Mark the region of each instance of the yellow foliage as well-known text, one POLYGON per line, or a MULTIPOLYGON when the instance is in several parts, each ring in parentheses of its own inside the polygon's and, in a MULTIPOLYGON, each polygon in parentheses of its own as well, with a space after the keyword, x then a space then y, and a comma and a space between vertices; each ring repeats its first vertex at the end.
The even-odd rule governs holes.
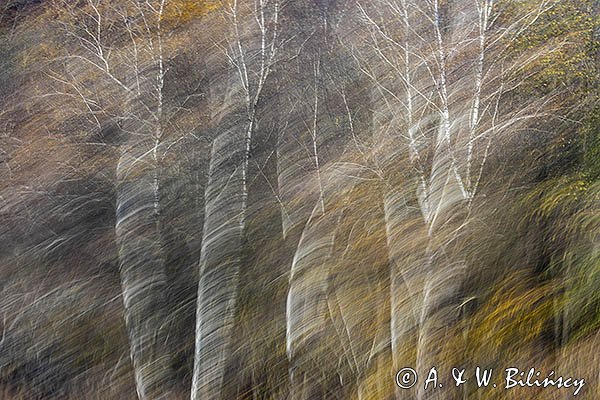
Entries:
POLYGON ((184 24, 192 20, 200 18, 218 8, 218 2, 214 0, 172 0, 167 2, 165 8, 162 20, 168 24, 184 24))
MULTIPOLYGON (((515 54, 528 54, 528 57, 537 53, 534 57, 524 59, 527 64, 522 66, 522 71, 531 76, 523 89, 528 93, 533 89, 545 92, 551 91, 558 86, 572 88, 574 81, 590 79, 592 73, 588 65, 586 50, 593 42, 593 33, 597 24, 586 11, 586 6, 589 6, 589 0, 577 1, 567 0, 556 4, 537 17, 532 20, 531 24, 514 38, 510 38, 509 51, 515 54)), ((536 15, 537 1, 527 1, 525 2, 507 2, 504 12, 510 18, 515 15, 536 15)))
POLYGON ((531 207, 531 215, 537 218, 547 218, 559 212, 563 215, 570 215, 570 212, 575 210, 580 202, 585 199, 590 184, 584 176, 578 175, 573 176, 566 176, 555 179, 549 180, 539 185, 524 198, 525 205, 531 207))
POLYGON ((547 215, 565 205, 578 200, 582 193, 586 192, 588 185, 588 183, 581 179, 576 179, 572 181, 561 182, 553 190, 548 192, 542 197, 540 207, 539 205, 540 210, 543 214, 547 215))
POLYGON ((472 323, 472 329, 469 334, 472 344, 471 349, 477 349, 481 355, 489 350, 489 354, 516 354, 520 349, 532 344, 539 339, 560 306, 558 295, 559 285, 552 281, 545 283, 537 283, 523 273, 516 272, 497 286, 489 299, 473 318, 472 323))

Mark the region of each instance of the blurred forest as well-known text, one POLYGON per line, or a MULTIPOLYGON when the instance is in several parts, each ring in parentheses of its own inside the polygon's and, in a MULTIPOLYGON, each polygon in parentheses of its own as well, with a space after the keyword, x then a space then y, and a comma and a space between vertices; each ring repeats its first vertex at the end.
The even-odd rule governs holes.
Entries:
POLYGON ((541 388, 485 389, 470 381, 457 389, 449 380, 451 367, 504 369, 512 366, 586 378, 579 398, 600 399, 600 164, 600 0, 0 0, 0 399, 32 399, 194 399, 572 399, 572 389, 541 388), (412 366, 421 374, 419 384, 407 391, 394 384, 397 370, 412 366), (423 372, 436 365, 445 388, 423 391, 423 372))

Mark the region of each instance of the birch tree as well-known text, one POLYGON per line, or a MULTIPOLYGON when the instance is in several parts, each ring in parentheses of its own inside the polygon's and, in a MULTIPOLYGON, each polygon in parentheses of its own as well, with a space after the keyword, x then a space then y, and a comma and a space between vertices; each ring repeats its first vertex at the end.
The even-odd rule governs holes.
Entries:
POLYGON ((216 399, 222 397, 227 363, 230 359, 235 315, 247 213, 249 184, 249 164, 251 156, 253 134, 256 128, 258 107, 265 85, 271 74, 280 45, 279 30, 279 2, 275 0, 235 1, 221 5, 221 16, 228 29, 225 38, 214 42, 226 59, 225 77, 211 83, 214 102, 218 104, 212 114, 212 120, 218 130, 213 141, 205 200, 205 217, 200 264, 196 328, 196 345, 191 395, 191 399, 216 399))
POLYGON ((334 120, 340 117, 341 103, 337 97, 335 105, 331 94, 334 68, 332 64, 333 30, 330 25, 335 19, 336 5, 327 1, 314 6, 306 2, 289 3, 286 7, 287 33, 290 43, 286 46, 281 77, 281 126, 277 146, 277 168, 279 197, 281 205, 283 235, 291 260, 286 310, 286 350, 289 362, 290 396, 295 399, 317 398, 326 396, 327 384, 336 384, 337 355, 332 352, 330 359, 318 363, 319 354, 331 354, 335 336, 328 299, 330 272, 336 235, 342 210, 335 208, 338 184, 324 167, 331 158, 323 150, 323 145, 340 131, 334 120))
MULTIPOLYGON (((150 79, 136 73, 135 88, 128 96, 138 97, 150 95, 150 100, 139 100, 125 128, 131 140, 122 148, 117 170, 117 215, 116 230, 122 276, 124 299, 138 393, 139 398, 168 398, 172 377, 170 373, 171 360, 165 344, 166 339, 165 318, 167 312, 165 294, 167 282, 160 224, 161 205, 160 168, 160 149, 163 133, 163 94, 165 71, 161 26, 165 4, 165 0, 155 4, 147 3, 140 7, 139 14, 145 27, 155 26, 157 33, 145 32, 148 37, 146 43, 136 43, 135 30, 128 29, 134 49, 134 57, 138 57, 138 45, 149 46, 140 50, 151 53, 150 79)), ((133 62, 137 69, 138 62, 133 62)))
POLYGON ((75 51, 69 52, 64 58, 69 68, 75 72, 66 77, 54 72, 51 77, 68 88, 71 95, 80 97, 101 130, 100 121, 95 117, 102 104, 97 98, 98 89, 83 84, 76 79, 76 73, 86 69, 99 78, 103 93, 121 100, 121 114, 117 116, 123 131, 123 140, 119 147, 119 158, 116 168, 116 221, 115 228, 125 313, 137 393, 140 399, 164 399, 173 397, 174 376, 172 370, 172 358, 167 342, 167 282, 163 230, 161 226, 161 175, 162 163, 173 142, 164 138, 170 122, 182 108, 167 104, 165 98, 165 83, 169 60, 165 50, 166 30, 163 25, 168 4, 167 0, 151 0, 113 4, 100 0, 88 0, 81 6, 59 3, 61 12, 68 11, 73 17, 63 27, 67 37, 78 45, 75 51))
MULTIPOLYGON (((493 0, 472 2, 427 0, 419 1, 406 0, 398 2, 385 1, 359 5, 359 14, 371 38, 371 51, 380 63, 375 68, 363 62, 363 71, 373 80, 375 97, 383 107, 375 112, 384 118, 373 127, 391 137, 389 141, 405 147, 410 161, 410 173, 400 179, 410 182, 414 193, 399 192, 396 186, 384 196, 390 256, 394 264, 391 281, 392 311, 392 348, 398 348, 413 326, 419 327, 416 358, 418 369, 428 368, 439 355, 435 354, 436 344, 442 340, 446 328, 460 312, 461 287, 465 279, 466 267, 464 259, 459 252, 459 242, 468 225, 470 210, 479 190, 486 163, 494 142, 520 129, 539 115, 546 99, 537 99, 514 110, 500 101, 523 81, 523 67, 550 50, 541 48, 527 55, 508 54, 507 47, 543 13, 551 9, 553 2, 539 1, 522 15, 503 20, 504 26, 496 26, 502 5, 493 0), (407 226, 411 197, 418 206, 426 238, 421 261, 413 260, 404 266, 397 264, 407 255, 402 250, 402 226, 407 226), (400 310, 404 282, 412 299, 407 313, 400 310), (398 319, 408 314, 410 319, 398 319)), ((381 166, 386 170, 397 167, 389 163, 381 166)), ((426 397, 422 389, 418 396, 426 397)))

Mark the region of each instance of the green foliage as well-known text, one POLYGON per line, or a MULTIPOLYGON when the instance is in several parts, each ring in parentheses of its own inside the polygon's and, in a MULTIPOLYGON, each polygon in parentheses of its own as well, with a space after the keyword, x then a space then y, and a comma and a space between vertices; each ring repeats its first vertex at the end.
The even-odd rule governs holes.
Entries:
POLYGON ((584 141, 583 150, 584 154, 583 167, 590 180, 595 181, 600 180, 600 105, 597 105, 588 112, 589 118, 585 122, 582 130, 583 140, 584 141))
POLYGON ((598 25, 598 21, 589 12, 592 6, 593 0, 569 0, 565 1, 544 2, 538 1, 500 2, 498 7, 502 9, 503 18, 513 18, 517 15, 528 20, 527 29, 522 30, 508 45, 509 53, 521 53, 529 51, 542 52, 541 56, 535 59, 533 63, 526 66, 525 74, 531 74, 523 88, 524 91, 534 91, 540 93, 550 93, 556 90, 565 91, 571 95, 575 94, 579 95, 582 91, 589 90, 589 82, 596 79, 594 63, 591 59, 592 51, 598 44, 594 36, 594 31, 598 25), (546 11, 538 15, 539 9, 546 9, 546 11))

